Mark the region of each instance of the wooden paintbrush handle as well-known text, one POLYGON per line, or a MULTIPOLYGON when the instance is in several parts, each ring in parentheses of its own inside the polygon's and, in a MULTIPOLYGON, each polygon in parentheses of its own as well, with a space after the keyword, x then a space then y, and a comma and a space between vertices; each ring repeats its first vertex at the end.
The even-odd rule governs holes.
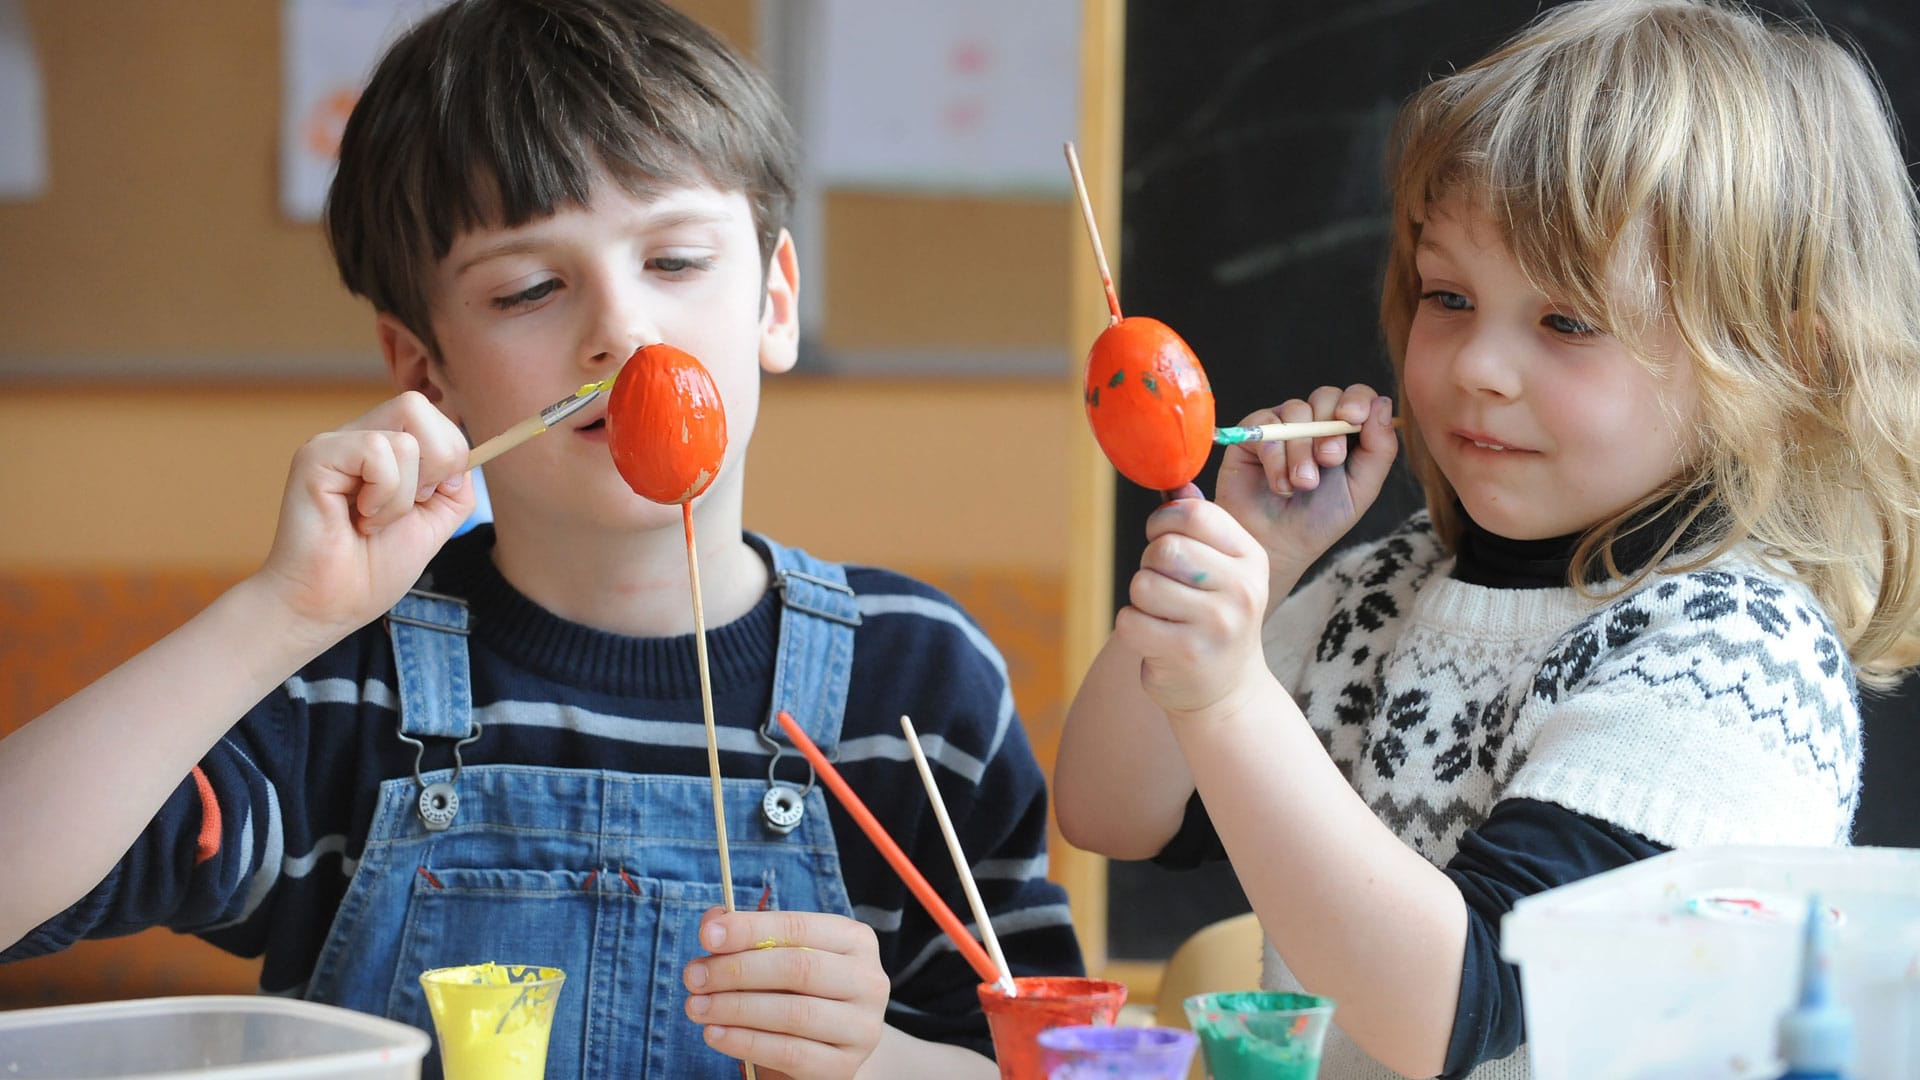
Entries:
POLYGON ((472 469, 527 441, 547 429, 543 416, 535 414, 471 449, 466 467, 472 469))

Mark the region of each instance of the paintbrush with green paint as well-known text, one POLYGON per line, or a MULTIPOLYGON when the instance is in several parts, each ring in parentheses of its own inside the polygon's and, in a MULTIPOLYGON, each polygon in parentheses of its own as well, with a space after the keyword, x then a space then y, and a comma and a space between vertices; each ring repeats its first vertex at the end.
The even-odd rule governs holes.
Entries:
POLYGON ((611 389, 615 380, 613 376, 598 382, 583 385, 572 395, 553 404, 471 449, 466 465, 468 469, 477 467, 556 425, 586 406, 611 389))
MULTIPOLYGON (((1217 428, 1214 434, 1214 444, 1226 446, 1254 442, 1268 442, 1358 434, 1361 426, 1343 421, 1329 420, 1217 428)), ((1397 430, 1403 426, 1401 417, 1393 417, 1392 426, 1397 430)))

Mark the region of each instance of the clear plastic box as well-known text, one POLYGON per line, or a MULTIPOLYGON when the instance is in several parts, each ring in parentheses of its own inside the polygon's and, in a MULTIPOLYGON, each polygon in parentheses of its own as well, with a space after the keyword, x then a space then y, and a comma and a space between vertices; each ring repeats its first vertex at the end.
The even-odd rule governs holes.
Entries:
POLYGON ((1797 1003, 1802 942, 1808 895, 1817 892, 1834 921, 1831 938, 1834 991, 1854 1020, 1858 1053, 1848 1080, 1920 1080, 1920 849, 1715 847, 1675 851, 1521 900, 1502 922, 1502 955, 1518 965, 1534 1080, 1756 1080, 1778 1076, 1783 1066, 1776 1054, 1778 1019, 1797 1003))
POLYGON ((389 1020, 314 1002, 251 996, 189 996, 49 1007, 0 1012, 0 1078, 7 1080, 73 1080, 166 1078, 170 1080, 332 1080, 415 1080, 430 1042, 424 1031, 389 1020))

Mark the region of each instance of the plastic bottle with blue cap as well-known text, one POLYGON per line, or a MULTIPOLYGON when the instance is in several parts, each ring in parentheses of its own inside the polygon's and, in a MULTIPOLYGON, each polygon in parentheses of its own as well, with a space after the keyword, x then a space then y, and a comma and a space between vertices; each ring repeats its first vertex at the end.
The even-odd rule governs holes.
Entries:
POLYGON ((1781 1018, 1778 1034, 1780 1055, 1788 1068, 1778 1080, 1844 1080, 1855 1056, 1855 1034, 1852 1015, 1835 1001, 1832 989, 1832 963, 1829 921, 1819 894, 1810 896, 1804 938, 1799 1004, 1781 1018))

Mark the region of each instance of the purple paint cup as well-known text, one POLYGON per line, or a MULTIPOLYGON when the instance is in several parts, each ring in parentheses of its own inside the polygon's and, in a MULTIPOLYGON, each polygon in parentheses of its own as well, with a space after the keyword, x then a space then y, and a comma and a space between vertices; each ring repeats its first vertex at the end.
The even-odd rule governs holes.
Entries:
POLYGON ((1197 1043, 1194 1033, 1176 1028, 1156 1027, 1063 1026, 1041 1032, 1037 1039, 1047 1080, 1185 1080, 1197 1043))

